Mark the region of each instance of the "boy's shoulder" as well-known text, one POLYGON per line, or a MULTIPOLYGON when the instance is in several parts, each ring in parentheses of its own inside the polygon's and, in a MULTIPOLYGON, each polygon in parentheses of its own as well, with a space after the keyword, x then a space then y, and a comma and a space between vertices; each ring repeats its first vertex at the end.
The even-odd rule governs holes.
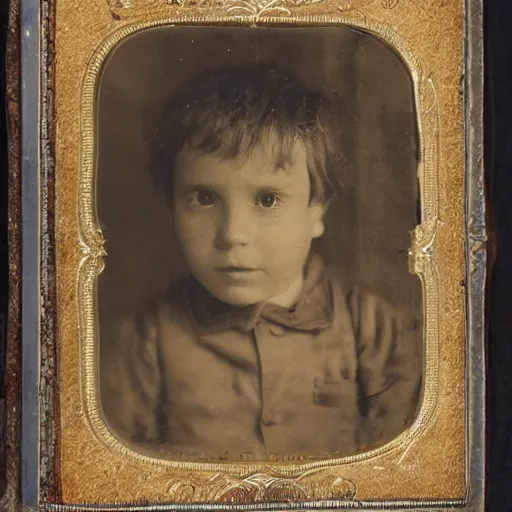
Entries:
POLYGON ((172 283, 162 292, 158 294, 138 305, 136 309, 129 314, 123 316, 119 323, 119 330, 124 334, 124 338, 134 337, 146 339, 160 332, 163 327, 173 325, 186 329, 190 322, 189 286, 187 278, 182 278, 172 283))
POLYGON ((341 308, 346 310, 356 331, 365 325, 378 328, 381 323, 393 322, 402 329, 416 329, 421 323, 421 304, 415 304, 407 306, 395 304, 385 296, 366 286, 358 284, 352 284, 348 285, 342 282, 338 274, 335 270, 325 267, 325 274, 332 297, 333 310, 334 316, 340 313, 341 308))
POLYGON ((353 324, 360 328, 367 324, 375 325, 377 328, 381 325, 387 323, 392 322, 398 330, 404 330, 415 329, 421 324, 419 307, 399 305, 393 303, 384 296, 362 287, 354 286, 345 294, 347 306, 352 318, 353 324))
MULTIPOLYGON (((421 372, 423 340, 422 321, 422 307, 419 301, 408 306, 394 304, 389 300, 381 295, 362 286, 343 287, 339 279, 327 272, 333 299, 333 323, 345 315, 350 321, 362 374, 368 369, 368 375, 375 375, 376 366, 382 365, 382 373, 388 373, 391 362, 406 361, 412 372, 421 372)), ((368 388, 375 389, 381 385, 373 382, 368 388)))

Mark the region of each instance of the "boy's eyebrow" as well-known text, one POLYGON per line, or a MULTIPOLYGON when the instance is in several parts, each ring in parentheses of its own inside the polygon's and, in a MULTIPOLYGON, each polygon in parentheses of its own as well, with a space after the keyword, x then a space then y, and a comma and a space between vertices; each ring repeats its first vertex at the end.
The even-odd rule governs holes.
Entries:
POLYGON ((277 172, 278 170, 271 175, 264 178, 252 184, 251 188, 260 190, 264 189, 284 192, 288 191, 295 180, 293 173, 291 173, 283 169, 281 169, 285 172, 277 172))

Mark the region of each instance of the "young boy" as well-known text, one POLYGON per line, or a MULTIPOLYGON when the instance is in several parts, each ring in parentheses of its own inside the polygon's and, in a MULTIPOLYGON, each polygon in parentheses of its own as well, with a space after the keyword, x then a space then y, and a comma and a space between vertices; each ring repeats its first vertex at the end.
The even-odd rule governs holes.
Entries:
POLYGON ((181 87, 167 107, 156 136, 158 143, 155 171, 171 208, 175 237, 190 276, 121 327, 113 359, 107 364, 101 388, 105 418, 118 437, 140 449, 153 449, 162 457, 182 460, 283 461, 341 457, 393 439, 413 420, 418 403, 422 369, 421 338, 415 322, 404 317, 382 299, 355 291, 347 293, 329 275, 310 244, 324 233, 323 215, 338 189, 341 161, 336 145, 333 110, 325 97, 304 87, 294 77, 262 64, 205 73, 181 87))

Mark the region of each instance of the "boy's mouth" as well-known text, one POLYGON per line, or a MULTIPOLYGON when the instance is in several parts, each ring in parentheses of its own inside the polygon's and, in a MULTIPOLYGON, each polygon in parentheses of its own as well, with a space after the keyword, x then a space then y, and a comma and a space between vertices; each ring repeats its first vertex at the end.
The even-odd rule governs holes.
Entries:
POLYGON ((254 267, 250 267, 231 265, 226 265, 224 266, 216 267, 216 270, 223 272, 230 273, 236 273, 241 272, 239 273, 248 272, 252 272, 260 270, 260 269, 254 267))

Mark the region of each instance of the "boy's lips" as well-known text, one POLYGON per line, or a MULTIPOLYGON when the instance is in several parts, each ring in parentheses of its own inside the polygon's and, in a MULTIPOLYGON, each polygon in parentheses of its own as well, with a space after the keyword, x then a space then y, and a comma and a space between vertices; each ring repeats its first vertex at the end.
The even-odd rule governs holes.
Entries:
POLYGON ((252 272, 260 270, 259 268, 255 267, 242 266, 234 265, 223 265, 225 266, 221 266, 214 268, 217 270, 223 272, 233 273, 240 272, 252 272))
POLYGON ((230 283, 247 284, 254 281, 255 276, 258 276, 260 270, 259 268, 234 265, 223 265, 225 266, 216 267, 215 269, 221 277, 223 279, 227 279, 230 283))

